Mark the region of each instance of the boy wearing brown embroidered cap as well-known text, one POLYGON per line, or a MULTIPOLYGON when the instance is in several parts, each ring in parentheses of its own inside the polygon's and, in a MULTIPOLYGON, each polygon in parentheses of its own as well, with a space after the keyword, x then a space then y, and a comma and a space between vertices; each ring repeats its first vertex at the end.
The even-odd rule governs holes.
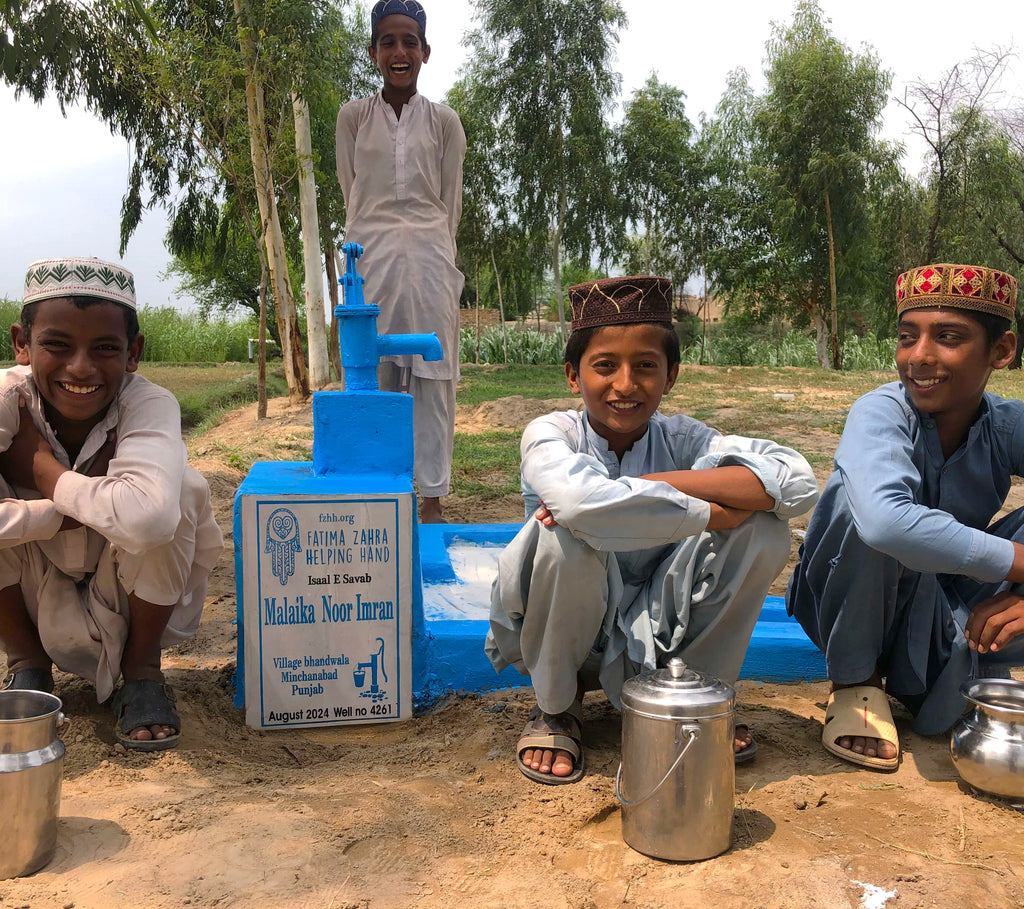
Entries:
POLYGON ((787 607, 825 654, 832 687, 823 732, 823 747, 845 760, 874 769, 896 770, 900 747, 887 696, 895 696, 915 715, 914 730, 933 735, 950 728, 966 705, 958 687, 971 676, 1006 674, 1007 666, 1024 662, 1024 508, 990 523, 1002 506, 1013 476, 1024 476, 1024 402, 1001 398, 984 390, 990 374, 1012 362, 1016 340, 1011 330, 1017 290, 1015 278, 993 269, 968 265, 939 264, 915 268, 898 277, 896 287, 898 326, 896 361, 900 381, 885 385, 857 400, 850 412, 835 458, 835 468, 810 523, 787 593, 787 607))
MULTIPOLYGON (((487 653, 498 672, 510 664, 531 678, 538 702, 517 745, 517 766, 529 778, 548 784, 572 782, 582 777, 581 698, 593 675, 616 707, 623 682, 642 669, 660 666, 676 655, 698 669, 734 684, 767 588, 784 565, 790 548, 787 519, 810 509, 818 494, 812 470, 802 456, 773 442, 721 434, 688 416, 663 416, 657 407, 678 376, 680 350, 671 322, 671 282, 648 276, 604 280, 570 288, 573 328, 565 353, 567 382, 582 397, 585 410, 551 414, 533 421, 523 433, 521 476, 527 523, 502 554, 493 588, 487 653)), ((745 727, 737 726, 737 761, 752 757, 757 747, 745 727)))
POLYGON ((223 547, 205 480, 187 465, 177 402, 171 394, 136 374, 144 343, 136 317, 133 275, 118 265, 94 259, 69 258, 38 261, 28 269, 21 320, 10 328, 18 366, 0 372, 0 633, 9 671, 1 687, 53 691, 52 665, 94 681, 100 702, 110 697, 119 678, 124 680, 114 699, 116 737, 127 748, 150 751, 175 747, 182 727, 161 670, 161 648, 193 636, 200 621, 208 575, 223 547))

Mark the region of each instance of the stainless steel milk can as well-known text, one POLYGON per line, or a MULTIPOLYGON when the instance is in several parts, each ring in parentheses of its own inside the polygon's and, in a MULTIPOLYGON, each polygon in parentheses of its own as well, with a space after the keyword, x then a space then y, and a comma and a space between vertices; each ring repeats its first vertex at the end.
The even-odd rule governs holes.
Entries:
POLYGON ((0 806, 4 827, 4 841, 0 849, 0 879, 26 875, 38 870, 52 858, 56 845, 64 749, 56 730, 61 718, 61 700, 53 695, 35 691, 9 690, 0 692, 0 806))
POLYGON ((622 827, 624 842, 639 852, 662 859, 687 861, 710 858, 730 848, 734 803, 735 773, 733 740, 735 691, 730 685, 688 668, 680 658, 671 658, 666 668, 647 671, 625 682, 622 691, 622 753, 615 793, 622 805, 622 827))
POLYGON ((980 679, 963 683, 961 692, 970 704, 970 709, 952 729, 950 748, 953 762, 964 781, 982 791, 1007 798, 1024 800, 1024 683, 1008 679, 980 679))

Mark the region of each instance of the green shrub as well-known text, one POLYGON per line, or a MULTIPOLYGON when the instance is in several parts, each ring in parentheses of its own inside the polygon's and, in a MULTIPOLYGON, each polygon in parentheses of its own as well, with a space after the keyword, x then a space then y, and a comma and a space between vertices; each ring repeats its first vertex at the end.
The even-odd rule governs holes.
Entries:
POLYGON ((217 363, 248 360, 248 338, 255 336, 257 331, 256 319, 249 317, 229 319, 223 316, 208 319, 196 314, 184 313, 170 307, 145 307, 139 310, 140 327, 146 339, 143 360, 150 362, 206 362, 217 363))
MULTIPOLYGON (((562 363, 564 346, 558 333, 546 333, 517 328, 506 328, 504 338, 501 326, 493 326, 480 333, 480 363, 499 364, 506 362, 505 347, 507 342, 507 362, 511 364, 536 365, 558 365, 562 363)), ((460 333, 460 362, 469 363, 476 362, 476 332, 472 329, 463 329, 460 333)))

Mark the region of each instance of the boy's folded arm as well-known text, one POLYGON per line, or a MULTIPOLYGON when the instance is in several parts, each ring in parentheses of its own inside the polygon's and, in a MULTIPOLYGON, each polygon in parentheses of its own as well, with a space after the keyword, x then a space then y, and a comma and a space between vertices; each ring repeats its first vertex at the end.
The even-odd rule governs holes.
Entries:
POLYGON ((57 509, 53 502, 45 498, 28 500, 16 498, 0 499, 0 549, 7 549, 29 542, 51 539, 61 528, 64 517, 57 509))
POLYGON ((93 528, 117 546, 128 552, 144 552, 172 540, 180 519, 180 496, 187 457, 180 433, 180 418, 177 402, 164 391, 160 396, 151 396, 144 402, 145 416, 134 420, 131 414, 119 424, 115 452, 105 476, 89 477, 69 470, 61 476, 54 489, 53 500, 60 511, 93 528))
POLYGON ((667 483, 679 492, 725 507, 750 511, 772 511, 776 505, 776 500, 765 491, 764 484, 752 470, 739 464, 701 470, 682 470, 648 474, 643 479, 667 483))
POLYGON ((989 582, 1005 579, 1013 562, 1013 545, 1008 541, 961 523, 948 512, 918 503, 917 494, 921 481, 919 468, 913 462, 914 445, 903 420, 894 413, 885 413, 895 402, 878 397, 859 407, 866 399, 860 399, 851 410, 835 459, 836 469, 841 476, 857 532, 868 546, 894 558, 912 570, 961 574, 989 582), (864 444, 864 439, 871 439, 870 448, 864 444))
MULTIPOLYGON (((769 440, 730 435, 716 437, 711 443, 709 451, 694 462, 691 472, 696 473, 730 467, 744 467, 771 502, 767 506, 750 509, 771 511, 781 518, 787 519, 798 516, 810 510, 818 500, 819 491, 813 470, 805 458, 797 451, 769 440)), ((730 507, 751 508, 750 504, 715 498, 711 500, 730 507)), ((751 486, 743 489, 744 497, 757 491, 751 486)))
POLYGON ((556 522, 596 549, 610 551, 629 551, 677 541, 704 530, 711 514, 708 502, 681 493, 666 484, 635 477, 610 478, 602 463, 591 455, 575 451, 562 438, 533 433, 523 433, 523 477, 526 488, 548 508, 556 522))

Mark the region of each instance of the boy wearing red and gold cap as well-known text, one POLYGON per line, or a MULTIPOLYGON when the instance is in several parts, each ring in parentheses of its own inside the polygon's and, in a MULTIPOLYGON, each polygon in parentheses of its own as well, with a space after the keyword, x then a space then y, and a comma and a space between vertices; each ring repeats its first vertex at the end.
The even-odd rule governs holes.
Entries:
POLYGON ((1024 476, 1024 402, 1000 398, 984 389, 993 370, 1006 367, 1013 359, 1017 339, 1011 330, 1018 285, 1013 277, 985 266, 938 264, 916 268, 900 276, 896 285, 898 328, 896 358, 899 380, 864 395, 852 406, 835 458, 835 468, 810 523, 787 594, 788 608, 825 654, 832 690, 826 714, 822 746, 845 760, 874 769, 895 771, 899 762, 899 741, 886 695, 896 696, 915 716, 914 729, 923 734, 942 733, 958 719, 966 704, 958 688, 971 677, 1006 674, 1008 665, 1024 663, 1024 544, 1024 508, 990 524, 1004 503, 1013 476, 1024 476))
MULTIPOLYGON (((587 678, 595 676, 616 707, 624 679, 679 656, 694 668, 734 684, 769 585, 787 561, 790 537, 786 519, 809 510, 818 496, 816 482, 807 461, 796 452, 765 440, 723 435, 689 416, 663 416, 657 408, 678 377, 680 350, 671 321, 672 286, 668 279, 645 276, 600 280, 570 288, 573 332, 565 350, 565 371, 570 388, 582 397, 585 410, 554 413, 534 420, 523 433, 521 475, 527 523, 501 555, 492 594, 487 653, 498 672, 510 665, 531 678, 538 702, 517 745, 517 766, 529 778, 548 784, 573 782, 582 776, 581 701, 587 678)), ((737 761, 752 758, 757 745, 743 726, 736 727, 737 761)))

